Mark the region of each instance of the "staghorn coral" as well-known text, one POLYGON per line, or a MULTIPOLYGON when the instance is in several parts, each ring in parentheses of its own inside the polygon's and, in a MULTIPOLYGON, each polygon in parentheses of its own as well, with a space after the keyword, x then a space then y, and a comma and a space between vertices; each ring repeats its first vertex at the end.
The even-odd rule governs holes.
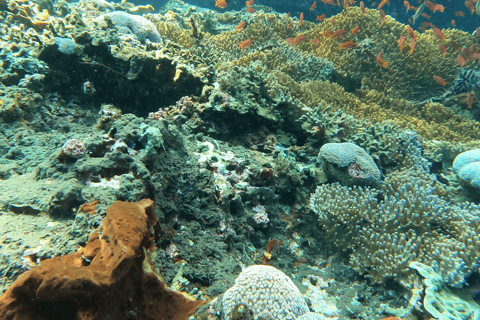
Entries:
POLYGON ((419 140, 413 135, 407 148, 406 158, 397 170, 387 175, 381 189, 354 187, 345 187, 338 184, 331 184, 319 186, 311 198, 311 208, 319 217, 320 223, 339 248, 350 251, 350 262, 356 271, 367 276, 376 282, 383 282, 392 277, 406 287, 412 288, 418 283, 418 279, 407 266, 413 261, 418 261, 433 268, 451 286, 460 287, 464 284, 466 277, 480 265, 478 253, 480 246, 478 235, 480 231, 480 222, 476 216, 480 213, 480 207, 470 204, 452 204, 444 199, 446 189, 436 181, 435 176, 429 173, 429 165, 420 155, 419 140))
POLYGON ((275 319, 294 320, 298 317, 309 312, 308 307, 300 292, 291 279, 282 272, 271 266, 263 265, 255 265, 249 267, 244 270, 235 281, 235 285, 226 291, 224 295, 222 304, 224 312, 224 319, 231 319, 231 314, 237 305, 242 304, 252 311, 255 320, 261 317, 272 317, 275 319))
POLYGON ((152 229, 157 218, 153 210, 153 201, 146 199, 136 203, 118 201, 108 208, 106 217, 103 222, 103 236, 99 235, 98 231, 92 233, 86 247, 72 254, 41 261, 41 266, 32 269, 21 275, 0 299, 0 319, 50 319, 52 314, 44 315, 37 311, 42 309, 53 310, 60 308, 62 312, 59 317, 71 316, 86 319, 129 319, 134 315, 143 319, 185 319, 204 301, 193 301, 180 293, 169 290, 154 270, 154 250, 152 229))

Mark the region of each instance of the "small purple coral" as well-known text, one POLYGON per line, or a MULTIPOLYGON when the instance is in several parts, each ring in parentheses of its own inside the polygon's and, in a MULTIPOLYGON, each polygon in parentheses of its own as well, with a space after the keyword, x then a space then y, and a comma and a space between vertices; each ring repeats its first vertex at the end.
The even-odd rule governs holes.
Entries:
POLYGON ((62 149, 62 153, 67 156, 78 159, 79 158, 81 158, 85 155, 86 151, 86 147, 84 143, 80 140, 78 139, 70 139, 63 145, 62 149))

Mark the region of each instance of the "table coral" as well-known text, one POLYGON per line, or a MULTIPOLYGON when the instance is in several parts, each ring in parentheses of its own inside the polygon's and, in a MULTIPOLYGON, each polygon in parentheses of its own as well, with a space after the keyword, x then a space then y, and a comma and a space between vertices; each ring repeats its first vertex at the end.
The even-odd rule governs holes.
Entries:
POLYGON ((271 266, 261 265, 254 265, 244 270, 236 280, 235 285, 226 291, 223 297, 223 301, 224 319, 231 319, 230 315, 237 305, 241 304, 245 305, 253 312, 255 320, 259 319, 259 317, 272 317, 276 319, 293 320, 309 311, 308 307, 300 292, 289 277, 279 270, 271 266))
POLYGON ((0 319, 30 319, 34 320, 51 319, 53 314, 44 314, 42 310, 62 309, 62 318, 67 315, 84 319, 129 319, 134 316, 143 319, 186 319, 203 301, 193 301, 180 293, 169 290, 150 265, 153 255, 153 235, 151 230, 157 219, 153 209, 153 201, 146 199, 136 203, 118 201, 108 208, 106 217, 103 222, 103 236, 96 231, 92 233, 86 247, 75 253, 42 261, 40 266, 23 273, 0 299, 0 319))
POLYGON ((101 19, 109 18, 118 28, 126 28, 137 37, 140 42, 145 43, 146 39, 152 42, 161 42, 161 38, 154 24, 150 21, 144 17, 135 15, 120 11, 115 11, 107 14, 101 17, 101 19))

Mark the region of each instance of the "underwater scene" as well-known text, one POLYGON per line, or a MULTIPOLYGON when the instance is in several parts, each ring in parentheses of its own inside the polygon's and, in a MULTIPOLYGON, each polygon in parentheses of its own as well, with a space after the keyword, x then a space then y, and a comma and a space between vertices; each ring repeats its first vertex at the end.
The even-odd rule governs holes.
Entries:
POLYGON ((209 0, 205 1, 155 0, 119 0, 0 0, 0 320, 247 320, 323 320, 327 319, 408 320, 480 320, 480 0, 296 0, 209 0))

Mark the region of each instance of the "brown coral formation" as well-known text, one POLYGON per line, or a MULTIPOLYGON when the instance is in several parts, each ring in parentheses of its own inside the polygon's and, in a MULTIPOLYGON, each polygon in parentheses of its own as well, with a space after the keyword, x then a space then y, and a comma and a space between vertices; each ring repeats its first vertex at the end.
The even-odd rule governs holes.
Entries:
POLYGON ((36 320, 51 319, 54 310, 61 310, 63 318, 88 319, 130 319, 134 317, 138 319, 186 319, 204 301, 193 301, 180 293, 171 291, 153 270, 149 263, 152 258, 154 249, 152 228, 157 219, 153 209, 153 201, 145 199, 139 202, 133 203, 118 201, 109 208, 103 223, 103 235, 96 231, 91 235, 86 247, 76 253, 43 261, 39 267, 32 269, 20 276, 17 280, 0 299, 0 318, 16 320, 25 319, 36 320))

